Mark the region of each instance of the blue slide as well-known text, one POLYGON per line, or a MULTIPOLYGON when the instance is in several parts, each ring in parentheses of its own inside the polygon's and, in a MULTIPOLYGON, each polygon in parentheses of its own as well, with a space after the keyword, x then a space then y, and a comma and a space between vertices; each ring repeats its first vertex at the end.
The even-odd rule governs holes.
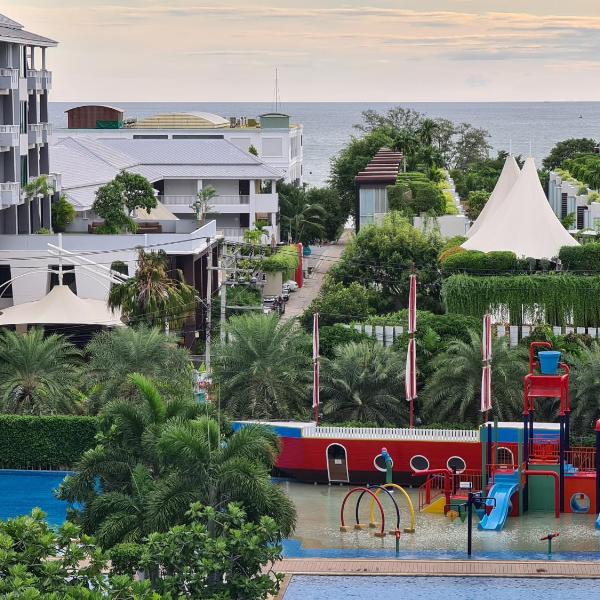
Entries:
MULTIPOLYGON (((478 526, 482 530, 493 530, 497 531, 502 530, 506 521, 510 508, 510 501, 511 497, 519 487, 518 471, 508 474, 496 473, 495 478, 495 483, 490 490, 488 496, 495 499, 496 504, 488 516, 484 514, 478 526)), ((493 504, 492 500, 488 500, 486 504, 493 504)))
POLYGON ((595 527, 600 530, 600 514, 599 514, 597 519, 595 523, 595 527))

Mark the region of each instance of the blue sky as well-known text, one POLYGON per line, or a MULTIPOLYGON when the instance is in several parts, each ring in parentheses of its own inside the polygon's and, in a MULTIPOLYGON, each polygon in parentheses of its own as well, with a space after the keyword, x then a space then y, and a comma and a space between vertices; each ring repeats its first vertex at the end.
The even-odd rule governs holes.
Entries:
POLYGON ((332 101, 600 100, 600 0, 406 0, 402 1, 368 0, 281 0, 277 2, 266 0, 3 0, 2 12, 32 31, 57 39, 61 45, 49 52, 49 67, 55 72, 52 99, 70 101, 267 101, 273 98, 274 69, 278 66, 282 101, 332 101))

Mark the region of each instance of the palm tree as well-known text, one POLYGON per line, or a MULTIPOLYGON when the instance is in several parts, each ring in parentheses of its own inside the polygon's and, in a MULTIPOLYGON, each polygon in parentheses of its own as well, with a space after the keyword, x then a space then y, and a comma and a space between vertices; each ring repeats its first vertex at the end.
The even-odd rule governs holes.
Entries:
MULTIPOLYGON (((431 420, 438 422, 463 423, 477 424, 480 420, 480 400, 482 371, 481 338, 477 333, 470 331, 470 342, 455 340, 450 343, 445 351, 437 355, 432 361, 431 367, 432 373, 425 385, 423 395, 425 412, 431 420)), ((504 338, 494 338, 492 350, 492 411, 495 417, 505 420, 518 419, 522 410, 523 378, 528 370, 527 358, 522 349, 510 350, 504 338)))
POLYGON ((52 414, 70 414, 83 412, 84 398, 79 390, 82 356, 80 351, 62 336, 54 334, 45 337, 42 329, 33 329, 25 334, 8 331, 0 332, 0 408, 2 412, 43 415, 52 414))
POLYGON ((323 413, 338 421, 354 421, 375 422, 379 424, 393 423, 398 424, 407 422, 408 415, 404 398, 404 364, 399 354, 393 350, 367 341, 349 343, 336 348, 334 360, 324 360, 321 388, 324 400, 323 413))
POLYGON ((95 413, 110 400, 117 398, 130 398, 135 396, 136 390, 127 377, 130 373, 140 373, 151 378, 162 395, 166 398, 177 397, 192 398, 192 366, 188 351, 178 346, 175 336, 163 334, 158 328, 150 328, 143 325, 135 328, 125 327, 97 334, 85 348, 88 359, 87 372, 89 381, 94 388, 90 396, 91 403, 90 412, 95 413))
POLYGON ((280 195, 281 231, 289 233, 293 243, 301 242, 307 244, 325 237, 326 230, 324 224, 327 214, 325 210, 319 203, 308 203, 306 190, 287 186, 284 193, 280 195))
POLYGON ((571 381, 573 392, 571 399, 572 408, 571 419, 571 425, 576 432, 583 434, 589 434, 593 430, 595 422, 600 416, 600 345, 594 341, 590 347, 583 346, 578 352, 571 355, 571 381))
POLYGON ((108 298, 108 306, 112 309, 120 308, 124 316, 133 324, 143 323, 149 326, 178 327, 194 310, 197 298, 196 290, 185 283, 181 270, 169 271, 168 258, 164 251, 152 252, 147 253, 140 247, 138 254, 136 275, 122 283, 113 285, 108 298))
POLYGON ((213 379, 220 387, 221 405, 235 418, 286 419, 303 416, 309 407, 309 389, 311 373, 310 346, 308 338, 292 320, 280 325, 276 315, 254 315, 231 316, 226 327, 229 342, 219 344, 215 350, 213 361, 213 379))
POLYGON ((139 392, 138 404, 119 399, 107 405, 101 415, 102 431, 101 443, 84 454, 75 468, 75 473, 65 479, 58 492, 60 499, 81 503, 78 517, 85 531, 96 535, 100 544, 106 548, 123 541, 139 541, 153 531, 164 531, 176 524, 183 522, 190 503, 196 501, 219 509, 232 501, 241 502, 252 517, 268 515, 276 519, 284 534, 291 533, 295 523, 295 511, 287 496, 270 482, 270 474, 279 450, 277 435, 262 427, 250 427, 224 437, 216 421, 203 415, 205 408, 197 403, 180 400, 165 401, 150 380, 138 374, 128 376, 139 392))

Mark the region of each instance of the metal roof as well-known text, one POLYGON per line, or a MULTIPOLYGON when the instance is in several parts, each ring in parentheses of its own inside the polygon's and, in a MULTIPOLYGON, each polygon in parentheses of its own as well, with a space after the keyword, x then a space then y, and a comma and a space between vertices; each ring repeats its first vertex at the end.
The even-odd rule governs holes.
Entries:
POLYGON ((0 13, 0 41, 16 43, 26 43, 41 46, 56 46, 58 42, 28 31, 24 30, 22 25, 0 13))
POLYGON ((64 111, 66 113, 68 113, 75 110, 89 108, 93 107, 94 108, 105 108, 113 110, 124 114, 124 109, 110 105, 102 104, 83 104, 81 105, 74 106, 64 111))

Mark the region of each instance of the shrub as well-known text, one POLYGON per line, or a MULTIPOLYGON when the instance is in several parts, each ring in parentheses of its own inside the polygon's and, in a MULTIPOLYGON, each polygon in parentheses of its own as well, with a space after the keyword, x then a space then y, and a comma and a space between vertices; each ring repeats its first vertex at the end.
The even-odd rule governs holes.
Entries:
POLYGON ((68 201, 65 196, 61 196, 58 201, 52 204, 52 225, 55 232, 64 232, 67 226, 72 223, 76 215, 76 212, 74 208, 68 201))
POLYGON ((456 252, 451 255, 444 258, 443 263, 443 270, 449 272, 454 272, 462 270, 480 272, 484 274, 488 274, 492 272, 498 272, 511 271, 518 268, 518 262, 515 253, 507 251, 493 251, 488 253, 484 253, 479 251, 470 250, 462 252, 456 252))
POLYGON ((339 346, 352 342, 358 342, 371 340, 373 339, 366 334, 341 324, 336 324, 329 326, 320 326, 319 329, 320 354, 328 358, 333 358, 335 348, 339 346))
POLYGON ((260 267, 263 272, 282 272, 284 280, 290 279, 293 275, 297 267, 299 259, 297 247, 292 245, 280 248, 277 252, 266 258, 262 261, 260 267))
POLYGON ((141 570, 141 563, 144 546, 140 544, 129 542, 117 544, 109 550, 109 554, 114 574, 133 576, 136 570, 141 570))
POLYGON ((387 188, 388 192, 388 201, 390 210, 399 210, 410 215, 419 215, 433 210, 436 214, 444 214, 446 206, 446 199, 443 192, 437 184, 427 179, 425 175, 421 173, 407 173, 405 174, 400 174, 396 184, 387 188))
POLYGON ((444 263, 448 258, 456 254, 466 252, 468 251, 458 245, 446 249, 441 252, 438 259, 440 263, 444 263))
POLYGON ((77 416, 27 416, 2 414, 0 418, 0 463, 3 468, 29 468, 33 467, 54 468, 66 468, 76 463, 84 451, 95 446, 95 436, 97 432, 97 421, 95 417, 77 416))
POLYGON ((490 196, 490 192, 483 190, 475 190, 468 193, 466 214, 472 221, 476 220, 488 201, 490 196))
POLYGON ((559 252, 559 258, 562 264, 563 270, 571 270, 595 272, 600 271, 600 243, 591 242, 580 246, 562 246, 559 252))
POLYGON ((466 236, 458 235, 445 239, 442 247, 442 251, 458 246, 460 246, 468 239, 466 236))

